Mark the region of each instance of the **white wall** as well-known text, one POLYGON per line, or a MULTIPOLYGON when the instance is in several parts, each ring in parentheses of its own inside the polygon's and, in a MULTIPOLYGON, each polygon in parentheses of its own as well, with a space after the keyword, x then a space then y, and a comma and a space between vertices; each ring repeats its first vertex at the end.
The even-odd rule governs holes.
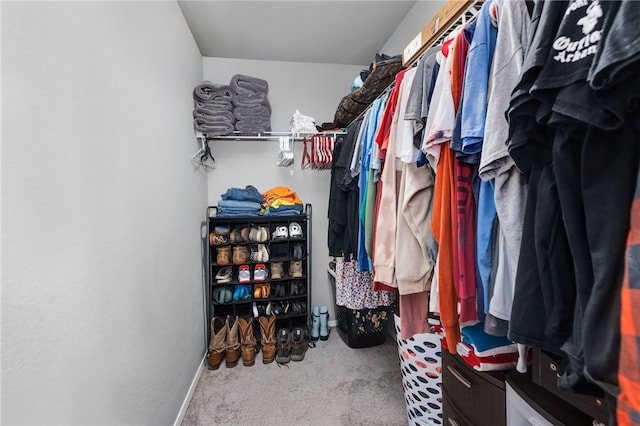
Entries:
POLYGON ((167 424, 173 423, 204 353, 200 236, 206 205, 206 178, 192 167, 189 158, 197 148, 193 135, 191 113, 193 88, 202 78, 201 58, 176 2, 2 2, 2 407, 2 424, 74 425, 167 424))
MULTIPOLYGON (((330 177, 330 171, 301 170, 302 143, 295 143, 295 165, 289 168, 277 167, 278 141, 212 141, 210 146, 216 159, 217 168, 209 172, 208 189, 209 204, 217 204, 221 196, 230 186, 243 188, 247 185, 254 185, 261 193, 275 186, 287 186, 296 192, 303 202, 312 204, 313 241, 312 246, 313 261, 312 268, 312 302, 316 305, 325 305, 333 309, 333 301, 327 279, 328 250, 327 245, 327 217, 330 177)), ((318 124, 333 121, 335 111, 342 97, 349 93, 350 85, 362 68, 358 66, 244 60, 204 57, 203 62, 203 78, 216 83, 228 84, 234 74, 243 74, 266 79, 269 84, 269 100, 273 110, 271 119, 273 131, 289 132, 290 119, 297 109, 303 114, 314 118, 318 124)), ((336 319, 332 310, 331 319, 336 319)))
POLYGON ((382 52, 392 55, 398 54, 402 54, 403 50, 432 18, 447 2, 442 0, 418 0, 391 36, 384 45, 382 52))

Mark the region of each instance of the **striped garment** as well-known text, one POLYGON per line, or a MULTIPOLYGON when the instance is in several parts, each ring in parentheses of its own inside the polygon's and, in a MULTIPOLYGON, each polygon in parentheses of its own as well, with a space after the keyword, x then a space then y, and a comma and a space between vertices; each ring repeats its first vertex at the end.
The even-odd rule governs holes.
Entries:
POLYGON ((621 338, 620 355, 618 376, 620 392, 617 398, 617 420, 619 426, 640 425, 640 288, 640 173, 636 185, 636 189, 631 210, 630 225, 630 230, 627 243, 626 264, 621 297, 621 338))

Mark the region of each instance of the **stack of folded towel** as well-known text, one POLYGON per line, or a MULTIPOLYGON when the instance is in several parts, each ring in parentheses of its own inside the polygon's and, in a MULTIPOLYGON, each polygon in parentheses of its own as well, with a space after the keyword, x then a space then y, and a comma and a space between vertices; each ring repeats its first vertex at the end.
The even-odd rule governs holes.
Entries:
POLYGON ((258 133, 271 131, 271 107, 268 98, 268 84, 265 80, 255 77, 240 74, 236 74, 231 79, 230 86, 234 94, 232 102, 234 106, 233 114, 236 120, 235 125, 235 130, 244 133, 258 133))
POLYGON ((234 107, 233 101, 235 94, 231 87, 227 85, 216 84, 209 81, 205 81, 195 87, 193 94, 194 102, 193 116, 195 130, 207 136, 214 136, 229 135, 234 131, 236 119, 233 113, 234 107))

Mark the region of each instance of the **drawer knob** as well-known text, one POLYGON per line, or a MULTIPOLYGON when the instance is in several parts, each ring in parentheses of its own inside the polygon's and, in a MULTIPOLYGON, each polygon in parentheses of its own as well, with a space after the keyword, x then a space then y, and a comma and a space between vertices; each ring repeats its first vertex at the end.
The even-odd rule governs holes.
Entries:
POLYGON ((553 371, 557 371, 557 367, 554 363, 550 363, 549 366, 549 368, 553 371))
POLYGON ((602 401, 600 399, 596 399, 595 401, 597 406, 600 406, 598 407, 602 406, 602 401))

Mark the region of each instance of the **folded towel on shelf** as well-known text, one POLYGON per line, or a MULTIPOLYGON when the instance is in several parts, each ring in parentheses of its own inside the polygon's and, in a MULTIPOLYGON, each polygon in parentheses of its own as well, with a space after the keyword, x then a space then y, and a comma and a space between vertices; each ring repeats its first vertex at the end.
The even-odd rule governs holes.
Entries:
POLYGON ((233 112, 225 110, 218 110, 206 108, 197 108, 193 110, 193 115, 194 119, 197 118, 212 122, 219 121, 223 121, 231 123, 235 123, 236 119, 233 112))
POLYGON ((267 132, 271 131, 271 125, 269 117, 259 116, 247 116, 240 120, 235 123, 235 130, 245 133, 256 133, 267 132))
POLYGON ((194 119, 194 127, 197 132, 200 132, 208 136, 220 136, 232 134, 234 130, 234 123, 230 121, 226 121, 222 119, 216 120, 209 120, 199 117, 194 119))
POLYGON ((270 118, 270 112, 265 106, 259 105, 248 107, 237 107, 233 110, 233 114, 237 120, 242 120, 246 118, 255 117, 261 117, 270 118))
POLYGON ((240 74, 236 74, 231 78, 230 85, 235 94, 251 93, 255 93, 260 92, 268 93, 268 83, 266 80, 255 77, 240 74))
POLYGON ((219 100, 210 101, 206 101, 194 99, 194 108, 203 108, 219 110, 233 111, 235 105, 231 101, 219 100))
POLYGON ((193 97, 202 101, 225 100, 229 101, 234 98, 234 93, 230 85, 225 85, 213 83, 209 81, 205 81, 200 84, 194 88, 193 97))
POLYGON ((316 134, 317 132, 315 121, 313 117, 302 115, 297 109, 291 118, 290 125, 290 131, 294 133, 301 133, 316 134))
POLYGON ((261 105, 266 106, 271 113, 271 106, 267 94, 263 92, 258 92, 256 93, 243 93, 235 95, 232 102, 237 107, 250 107, 256 105, 261 105))

